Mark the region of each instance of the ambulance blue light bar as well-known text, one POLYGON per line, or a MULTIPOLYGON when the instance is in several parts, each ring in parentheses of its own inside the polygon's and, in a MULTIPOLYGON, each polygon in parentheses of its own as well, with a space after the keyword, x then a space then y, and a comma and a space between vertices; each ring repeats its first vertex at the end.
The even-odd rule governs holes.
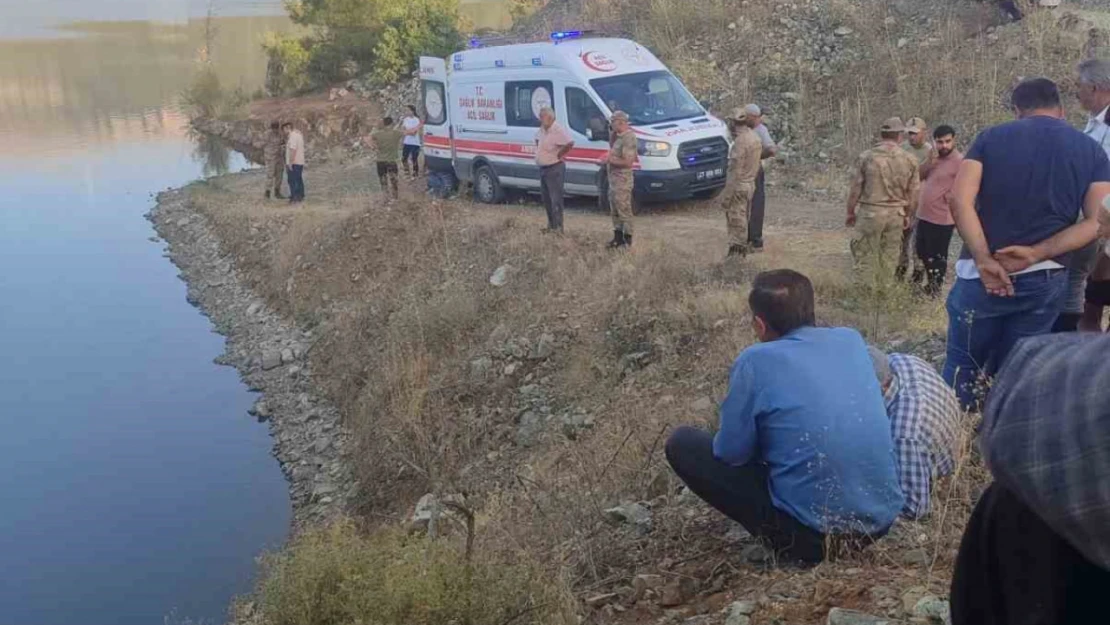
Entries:
POLYGON ((558 31, 551 33, 551 38, 556 44, 562 41, 579 38, 583 36, 583 31, 579 30, 572 31, 558 31))

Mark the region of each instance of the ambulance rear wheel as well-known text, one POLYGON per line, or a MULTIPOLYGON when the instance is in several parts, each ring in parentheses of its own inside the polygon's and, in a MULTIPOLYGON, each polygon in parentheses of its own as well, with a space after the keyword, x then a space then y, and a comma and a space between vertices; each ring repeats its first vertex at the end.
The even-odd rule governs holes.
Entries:
POLYGON ((480 202, 488 204, 494 204, 501 203, 504 198, 504 192, 500 184, 497 176, 493 169, 488 165, 483 164, 476 169, 473 181, 475 198, 480 202))

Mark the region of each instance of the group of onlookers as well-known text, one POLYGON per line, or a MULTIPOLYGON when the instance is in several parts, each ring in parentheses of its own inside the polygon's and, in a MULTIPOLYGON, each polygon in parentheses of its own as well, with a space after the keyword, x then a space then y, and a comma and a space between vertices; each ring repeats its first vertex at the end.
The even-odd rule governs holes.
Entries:
MULTIPOLYGON (((1016 120, 981 132, 964 155, 956 149, 956 133, 949 125, 936 128, 928 145, 924 120, 890 118, 880 127, 882 142, 859 157, 847 207, 847 224, 856 228, 851 248, 858 262, 895 277, 908 271, 911 261, 897 262, 914 238, 929 294, 941 293, 952 231, 957 228, 964 243, 947 303, 949 325, 944 375, 913 355, 880 353, 851 328, 818 328, 810 280, 791 270, 767 271, 756 276, 748 299, 757 344, 745 349, 733 363, 716 433, 683 426, 673 433, 666 447, 667 460, 689 489, 767 543, 781 559, 818 562, 847 545, 861 546, 886 534, 899 515, 916 519, 929 514, 934 481, 953 471, 971 412, 982 411, 979 450, 996 481, 980 497, 960 547, 952 590, 952 615, 955 625, 1094 623, 1110 580, 1110 370, 1106 356, 1110 340, 1102 331, 1102 307, 1110 302, 1110 246, 1098 242, 1110 234, 1110 63, 1091 59, 1079 66, 1079 99, 1091 117, 1083 133, 1066 124, 1058 86, 1044 77, 1022 81, 1011 93, 1016 120), (1086 308, 1080 314, 1072 302, 1086 293, 1086 308), (1099 334, 1068 332, 1079 327, 1099 334)), ((755 145, 741 129, 737 137, 752 154, 755 145)))

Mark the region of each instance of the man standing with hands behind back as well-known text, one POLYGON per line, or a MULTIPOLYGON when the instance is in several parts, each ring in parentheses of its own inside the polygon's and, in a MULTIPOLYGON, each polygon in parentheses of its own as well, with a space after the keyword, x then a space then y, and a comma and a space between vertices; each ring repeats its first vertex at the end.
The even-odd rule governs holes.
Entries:
POLYGON ((1090 243, 1098 234, 1098 213, 1105 197, 1110 194, 1110 157, 1092 140, 1066 123, 1057 85, 1044 77, 1020 82, 1011 97, 1018 120, 985 130, 977 137, 960 167, 950 200, 953 216, 965 246, 956 267, 957 279, 947 299, 949 322, 944 380, 954 388, 965 410, 976 407, 976 383, 980 375, 993 375, 1020 339, 1050 332, 1062 305, 1067 283, 1065 267, 1072 252, 1090 243))
POLYGON ((566 167, 565 158, 574 146, 573 139, 564 127, 556 121, 555 111, 549 107, 543 107, 539 112, 540 126, 536 133, 536 149, 535 160, 541 171, 541 193, 548 220, 547 232, 563 233, 564 189, 566 167))

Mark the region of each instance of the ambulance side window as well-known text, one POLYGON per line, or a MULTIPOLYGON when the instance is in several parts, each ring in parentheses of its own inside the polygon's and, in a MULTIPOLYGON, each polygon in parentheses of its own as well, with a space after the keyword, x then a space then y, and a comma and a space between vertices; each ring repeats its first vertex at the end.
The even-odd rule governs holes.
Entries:
POLYGON ((592 130, 592 136, 594 140, 604 140, 605 116, 585 90, 569 86, 566 91, 567 124, 574 130, 584 136, 591 136, 586 130, 592 130))
POLYGON ((526 127, 540 127, 539 112, 543 107, 553 107, 553 90, 551 81, 520 81, 505 83, 506 95, 505 99, 506 121, 509 126, 526 127))

